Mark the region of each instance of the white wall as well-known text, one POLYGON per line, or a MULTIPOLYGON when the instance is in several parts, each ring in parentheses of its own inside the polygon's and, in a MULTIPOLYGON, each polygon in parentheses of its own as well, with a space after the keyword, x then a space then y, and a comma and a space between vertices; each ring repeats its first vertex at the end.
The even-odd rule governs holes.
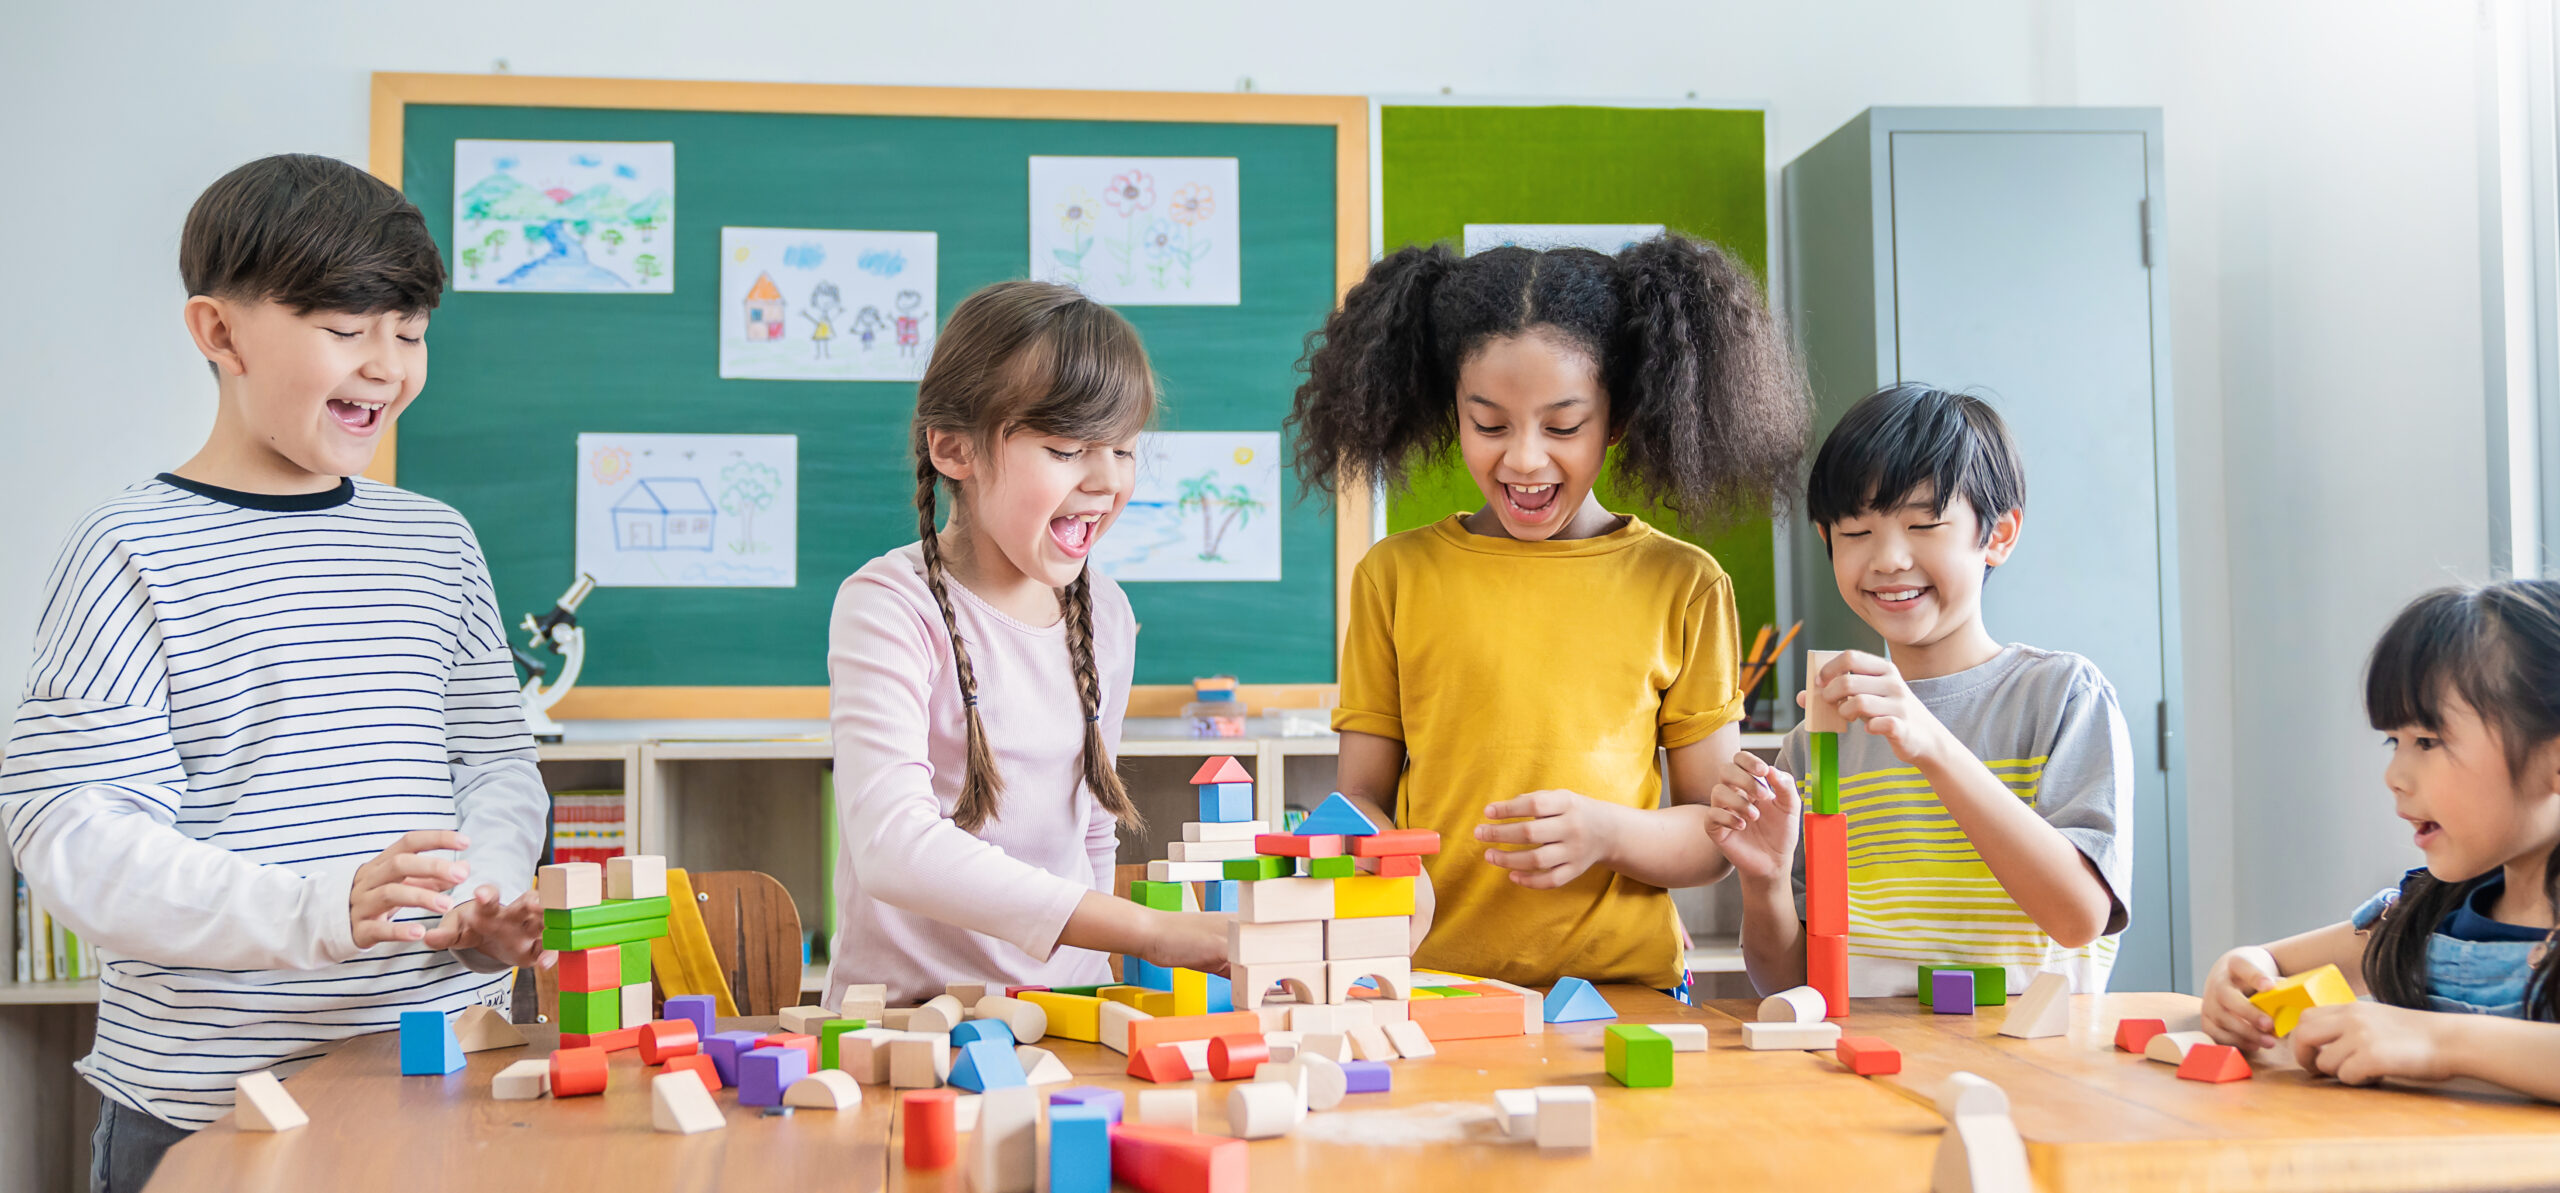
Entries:
POLYGON ((731 6, 638 0, 613 8, 468 0, 429 8, 242 0, 217 7, 30 5, 0 40, 0 146, 15 176, 49 183, 0 187, 0 364, 0 688, 19 684, 43 568, 76 514, 117 488, 185 458, 210 422, 210 385, 176 322, 175 236, 188 201, 225 168, 266 152, 313 151, 364 161, 367 72, 389 70, 543 74, 1083 88, 1283 91, 1655 99, 1696 95, 1767 106, 1773 168, 1867 105, 1888 104, 2156 103, 2167 107, 2168 195, 2196 934, 2200 953, 2335 918, 2410 856, 2377 794, 2378 757, 2355 709, 2354 667, 2390 610, 2427 583, 2485 568, 2486 523, 2474 477, 2482 456, 2470 8, 2444 4, 1971 0, 1964 3, 1622 0, 1581 5, 1573 37, 1554 36, 1554 4, 1309 0, 1248 12, 1097 0, 1081 5, 870 5, 767 0, 749 20, 731 6))

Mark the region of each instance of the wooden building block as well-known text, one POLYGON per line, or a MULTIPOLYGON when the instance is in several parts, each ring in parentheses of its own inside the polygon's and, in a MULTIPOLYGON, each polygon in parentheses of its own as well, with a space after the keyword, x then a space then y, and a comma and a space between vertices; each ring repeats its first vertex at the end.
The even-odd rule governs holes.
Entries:
POLYGON ((2071 1005, 2071 981, 2065 974, 2047 971, 2037 973, 2015 1005, 2009 1007, 1999 1030, 2001 1035, 2027 1039, 2037 1039, 2064 1035, 2069 1028, 2071 1005))
POLYGON ((1497 1111, 1497 1117, 1506 1137, 1514 1139, 1533 1139, 1535 1135, 1537 1101, 1535 1088, 1494 1090, 1493 1095, 1497 1111))
POLYGON ((1341 921, 1302 921, 1255 923, 1238 920, 1228 925, 1229 962, 1235 965, 1257 965, 1273 963, 1319 962, 1325 959, 1330 925, 1341 921))
POLYGON ((1355 1060, 1381 1062, 1397 1059, 1397 1053, 1382 1029, 1372 1023, 1354 1028, 1345 1034, 1351 1046, 1355 1060))
POLYGON ((1347 856, 1347 838, 1332 834, 1302 835, 1283 833, 1267 833, 1254 838, 1254 853, 1264 856, 1310 859, 1347 856))
POLYGON ((737 1060, 738 1081, 736 1085, 739 1104, 743 1106, 768 1107, 781 1105, 783 1093, 789 1085, 804 1078, 809 1072, 810 1054, 796 1048, 777 1046, 763 1046, 745 1052, 737 1060))
POLYGON ((1595 1095, 1588 1085, 1551 1085, 1537 1087, 1535 1139, 1538 1148, 1590 1148, 1596 1144, 1597 1107, 1595 1095))
POLYGON ((1604 1030, 1604 1066, 1607 1073, 1622 1085, 1631 1088, 1667 1088, 1673 1084, 1672 1042, 1648 1025, 1616 1024, 1604 1030))
POLYGON ((2249 1065, 2236 1048, 2218 1044, 2202 1044, 2188 1050, 2177 1071, 2177 1076, 2183 1079, 2220 1083, 2247 1079, 2252 1075, 2249 1065))
POLYGON ((1167 860, 1178 863, 1201 862, 1223 862, 1258 856, 1254 841, 1171 842, 1167 846, 1167 860))
POLYGON ((701 1048, 692 1020, 653 1020, 638 1028, 638 1048, 643 1064, 658 1065, 677 1057, 696 1054, 701 1048))
POLYGON ((486 1005, 475 1004, 464 1009, 454 1024, 455 1035, 462 1052, 468 1053, 524 1045, 527 1041, 521 1031, 496 1009, 486 1005))
POLYGON ((1294 873, 1293 859, 1264 855, 1257 855, 1249 858, 1231 859, 1221 864, 1220 880, 1244 883, 1273 880, 1288 877, 1294 873))
POLYGON ((980 1020, 974 1019, 957 1026, 948 1036, 955 1049, 980 1041, 991 1040, 1001 1042, 1008 1050, 1018 1045, 1008 1027, 1000 1020, 980 1020))
POLYGON ((1100 1006, 1098 1021, 1098 1042, 1112 1050, 1126 1055, 1130 1050, 1128 1043, 1129 1026, 1134 1022, 1155 1017, 1132 1006, 1115 1002, 1106 1002, 1100 1006))
POLYGON ((1847 722, 1840 714, 1836 705, 1814 697, 1822 668, 1842 652, 1807 650, 1804 679, 1807 697, 1803 723, 1810 733, 1839 733, 1847 729, 1847 722))
POLYGON ((1198 785, 1195 789, 1197 817, 1204 822, 1238 822, 1250 820, 1255 812, 1254 785, 1249 782, 1224 782, 1198 785))
POLYGON ((2022 1139, 2007 1112, 1995 1114, 1969 1114, 1952 1119, 1945 1131, 1932 1167, 1931 1193, 2033 1193, 2034 1187, 2022 1139))
POLYGON ((549 1063, 547 1059, 528 1059, 511 1063, 492 1078, 491 1094, 494 1100, 531 1100, 545 1096, 549 1091, 549 1063))
POLYGON ((1166 1043, 1132 1048, 1126 1072, 1128 1076, 1150 1082, 1161 1083, 1184 1082, 1192 1078, 1192 1069, 1175 1045, 1166 1043))
POLYGON ((1020 1044, 1015 1049, 1017 1060, 1024 1072, 1026 1084, 1037 1086, 1061 1083, 1073 1080, 1073 1074, 1051 1050, 1020 1044))
POLYGON ((1108 1121, 1115 1123, 1122 1121, 1126 1096, 1122 1091, 1105 1087, 1085 1085, 1052 1092, 1048 1099, 1052 1108, 1072 1106, 1092 1109, 1103 1112, 1108 1121))
POLYGON ((687 1135, 726 1128, 726 1117, 700 1081, 686 1073, 662 1073, 651 1079, 652 1125, 657 1132, 687 1135))
POLYGON ((1327 960, 1375 957, 1409 956, 1412 950, 1411 916, 1382 916, 1332 920, 1322 923, 1321 956, 1327 960))
POLYGON ((1929 1007, 1937 1014, 1971 1015, 1975 1012, 1974 974, 1969 971, 1956 969, 1941 969, 1930 975, 1929 1007))
POLYGON ((1239 822, 1188 822, 1184 824, 1184 841, 1194 843, 1226 841, 1251 841, 1270 830, 1266 821, 1252 820, 1239 822))
POLYGON ((947 1034, 967 1019, 967 1012, 960 1000, 948 994, 936 996, 915 1009, 905 1029, 910 1031, 947 1034))
POLYGON ((1266 1027, 1263 1036, 1270 1062, 1277 1063, 1294 1059, 1302 1038, 1300 1033, 1288 1030, 1274 1030, 1266 1027))
POLYGON ((888 1042, 891 1087, 901 1089, 933 1088, 942 1085, 948 1078, 951 1064, 950 1049, 946 1036, 916 1033, 902 1033, 899 1037, 888 1042))
MULTIPOLYGON (((1256 924, 1302 921, 1317 921, 1335 918, 1338 881, 1290 878, 1271 878, 1242 884, 1238 918, 1241 922, 1256 924)), ((1409 906, 1402 914, 1412 914, 1409 906)))
POLYGON ((791 1107, 839 1111, 860 1107, 862 1099, 861 1089, 851 1075, 838 1070, 819 1070, 808 1074, 784 1089, 783 1105, 791 1107))
POLYGON ((399 1017, 400 1072, 404 1075, 446 1075, 462 1069, 466 1063, 458 1040, 443 1012, 431 1010, 403 1011, 399 1017))
POLYGON ((2347 1004, 2355 1001, 2355 994, 2337 965, 2327 964, 2312 970, 2278 979, 2275 984, 2250 997, 2251 1004, 2271 1016, 2274 1022, 2273 1034, 2280 1038, 2288 1036, 2297 1024, 2302 1012, 2316 1006, 2347 1004))
POLYGON ((889 1084, 891 1075, 891 1054, 889 1045, 904 1034, 881 1028, 864 1028, 845 1032, 837 1038, 837 1067, 855 1077, 860 1084, 871 1085, 889 1084))
POLYGON ((839 1018, 834 1012, 820 1006, 804 1005, 784 1008, 779 1013, 780 1027, 785 1033, 817 1035, 820 1024, 839 1018))
POLYGON ((559 1038, 559 1046, 565 1048, 596 1047, 609 1053, 637 1049, 640 1029, 635 1027, 595 1033, 562 1033, 559 1038))
POLYGON ((1842 1036, 1834 1046, 1837 1060, 1857 1076, 1871 1076, 1895 1074, 1901 1072, 1902 1060, 1900 1052, 1889 1043, 1876 1037, 1858 1036, 1842 1036))
POLYGON ((1333 880, 1333 918, 1412 916, 1415 911, 1414 879, 1364 876, 1333 880))
POLYGON ((1213 1080, 1228 1081, 1249 1079, 1259 1066, 1270 1059, 1270 1051, 1261 1033, 1239 1033, 1210 1039, 1207 1060, 1207 1070, 1213 1080))
POLYGON ((1811 986, 1799 986, 1768 996, 1761 1001, 1758 1012, 1758 1022, 1818 1023, 1826 1017, 1826 1007, 1822 994, 1811 986))
POLYGON ((1567 976, 1558 979, 1545 998, 1543 1014, 1548 1023, 1583 1022, 1616 1017, 1615 1010, 1589 981, 1582 978, 1567 976))
POLYGON ((670 1020, 687 1020, 694 1024, 697 1038, 704 1038, 713 1034, 717 1000, 711 995, 674 995, 663 1000, 660 1013, 663 1018, 670 1020))
POLYGON ((284 1132, 308 1125, 308 1116, 271 1070, 240 1074, 235 1081, 235 1125, 241 1131, 284 1132))
POLYGON ((644 899, 609 900, 577 908, 547 908, 542 913, 545 929, 585 929, 616 925, 646 925, 654 927, 663 935, 663 925, 671 909, 671 901, 663 895, 644 899))
POLYGON ((1109 1130, 1118 1117, 1094 1106, 1053 1104, 1048 1111, 1050 1131, 1048 1171, 1048 1193, 1110 1193, 1111 1177, 1109 1130))
POLYGON ((604 866, 605 898, 612 900, 634 900, 666 897, 667 893, 666 864, 664 857, 659 855, 626 855, 608 859, 604 866))
POLYGON ((817 1037, 793 1033, 776 1032, 765 1034, 758 1043, 758 1047, 785 1047, 801 1051, 808 1061, 803 1072, 818 1070, 821 1054, 817 1037))
POLYGON ((1381 1061, 1355 1060, 1341 1064, 1349 1093, 1388 1092, 1392 1085, 1392 1075, 1388 1063, 1381 1061))
POLYGON ((653 985, 648 981, 619 987, 619 1008, 616 1028, 637 1028, 653 1020, 655 1013, 653 1003, 653 985))
POLYGON ((1175 1042, 1171 1045, 1177 1049, 1193 1077, 1205 1076, 1208 1070, 1208 1058, 1211 1039, 1187 1039, 1175 1042))
POLYGON ((1479 994, 1505 992, 1517 996, 1521 1004, 1522 1034, 1542 1034, 1545 1028, 1543 1012, 1543 995, 1529 988, 1494 979, 1487 979, 1461 988, 1479 994))
POLYGON ((1769 1022, 1743 1023, 1741 1027, 1744 1046, 1750 1050, 1821 1050, 1835 1047, 1840 1037, 1839 1025, 1825 1021, 1811 1023, 1769 1022))
POLYGON ((1354 1060, 1354 1049, 1349 1034, 1345 1032, 1312 1032, 1302 1034, 1299 1050, 1299 1057, 1321 1057, 1339 1064, 1354 1060))
POLYGON ((614 1031, 620 1027, 620 987, 608 987, 595 991, 574 991, 563 989, 557 992, 557 1026, 562 1033, 585 1035, 614 1031))
POLYGON ((1326 961, 1326 1002, 1341 1003, 1353 998, 1354 984, 1364 979, 1373 980, 1380 994, 1389 999, 1402 1000, 1407 998, 1412 987, 1410 958, 1398 956, 1326 961))
POLYGON ((1295 1063, 1303 1072, 1305 1091, 1309 1107, 1314 1110, 1331 1110, 1348 1095, 1348 1079, 1339 1060, 1319 1052, 1302 1051, 1295 1063))
POLYGON ((1358 860, 1347 856, 1334 856, 1308 859, 1299 862, 1300 872, 1305 877, 1321 879, 1338 879, 1355 877, 1360 874, 1358 860))
POLYGON ((1839 734, 1834 732, 1814 732, 1808 734, 1807 795, 1803 805, 1805 811, 1814 814, 1837 814, 1841 812, 1840 793, 1839 734))
POLYGON ((537 886, 540 904, 546 911, 571 909, 595 905, 603 901, 603 874, 601 866, 591 862, 568 862, 539 867, 537 875, 537 886))
POLYGON ((699 1048, 702 1054, 711 1057, 724 1084, 734 1087, 739 1081, 738 1059, 747 1052, 761 1046, 764 1033, 740 1030, 716 1033, 699 1041, 699 1048))
POLYGON ((600 1094, 606 1089, 609 1066, 607 1053, 601 1048, 563 1048, 553 1052, 549 1059, 549 1085, 552 1097, 566 1097, 600 1094))
POLYGON ((671 1058, 661 1066, 661 1073, 687 1072, 699 1077, 707 1092, 718 1093, 724 1086, 716 1067, 708 1056, 698 1053, 671 1058))
POLYGON ((1934 1009, 1934 976, 1940 972, 1960 971, 1972 974, 1974 1005, 1979 1006, 2003 1005, 2008 1001, 2007 973, 2005 967, 1999 965, 1924 964, 1917 967, 1917 986, 1920 1005, 1934 1009))
POLYGON ((909 1169, 931 1170, 949 1167, 957 1157, 956 1094, 948 1088, 910 1091, 900 1097, 899 1113, 903 1160, 909 1169))
POLYGON ((1272 1138, 1285 1134, 1296 1126, 1304 1112, 1295 1090, 1291 1087, 1275 1083, 1247 1083, 1232 1087, 1228 1095, 1227 1112, 1229 1132, 1237 1138, 1250 1140, 1272 1138))
POLYGON ((1709 1032, 1706 1024, 1681 1022, 1677 1023, 1660 1023, 1649 1025, 1670 1041, 1674 1052, 1704 1052, 1708 1050, 1709 1032))
POLYGON ((1373 858, 1432 855, 1439 852, 1440 842, 1439 834, 1435 830, 1405 828, 1401 829, 1382 829, 1368 836, 1348 838, 1350 852, 1354 857, 1373 858))
POLYGON ((1933 1102, 1941 1116, 1951 1121, 1970 1114, 1991 1114, 2006 1117, 2010 1112, 2010 1105, 2005 1093, 1999 1086, 1971 1072, 1959 1071, 1952 1074, 1939 1088, 1933 1102))
POLYGON ((2127 1018, 2119 1021, 2114 1039, 2115 1047, 2120 1051, 2138 1054, 2143 1053, 2152 1038, 2166 1032, 2165 1021, 2160 1019, 2127 1018))
POLYGON ((1018 1045, 1038 1043, 1047 1033, 1047 1015, 1037 1004, 1004 994, 989 994, 978 1000, 969 1011, 973 1018, 1003 1022, 1018 1045))
POLYGON ((1099 1038, 1099 1017, 1102 1000, 1092 996, 1061 993, 1054 991, 1026 991, 1019 996, 1021 1000, 1037 1007, 1044 1013, 1046 1034, 1083 1042, 1097 1042, 1099 1038))
POLYGON ((1395 855, 1382 857, 1357 859, 1359 873, 1381 877, 1418 877, 1425 871, 1420 857, 1411 855, 1395 855))
POLYGON ((1135 1121, 1149 1125, 1192 1131, 1197 1129, 1198 1099, 1196 1090, 1186 1089, 1136 1091, 1135 1121))
POLYGON ((1411 1003, 1408 1009, 1411 1021, 1420 1026, 1434 1043, 1446 1043, 1452 1040, 1522 1036, 1525 1016, 1540 1014, 1541 1001, 1510 994, 1469 998, 1440 998, 1411 1003))
POLYGON ((1173 1043, 1188 1040, 1208 1040, 1223 1035, 1259 1033, 1261 1029, 1260 1016, 1248 1010, 1206 1015, 1179 1017, 1161 1017, 1133 1021, 1129 1027, 1129 1043, 1132 1051, 1163 1043, 1173 1043))
POLYGON ((1436 1050, 1428 1035, 1419 1024, 1407 1020, 1383 1024, 1380 1029, 1403 1059, 1421 1059, 1436 1055, 1436 1050))
POLYGON ((957 1088, 982 1093, 1028 1085, 1027 1076, 1023 1071, 1010 1040, 990 1039, 973 1040, 956 1048, 948 1083, 957 1088))
POLYGON ((2152 1037, 2145 1047, 2143 1056, 2152 1061, 2174 1065, 2182 1064, 2186 1056, 2194 1047, 2214 1043, 2209 1034, 2199 1031, 2164 1032, 2152 1037))
POLYGON ((1807 812, 1803 815, 1802 832, 1806 881, 1806 931, 1811 934, 1844 937, 1848 934, 1847 836, 1845 815, 1807 812))
POLYGON ((1180 1130, 1125 1122, 1111 1126, 1111 1159, 1114 1178, 1140 1193, 1247 1193, 1250 1161, 1244 1140, 1210 1137, 1180 1130))
POLYGON ((1843 936, 1827 936, 1807 933, 1805 937, 1807 964, 1807 984, 1823 993, 1827 1017, 1845 1017, 1849 1012, 1847 992, 1847 938, 1843 936))
POLYGON ((1226 867, 1232 863, 1216 862, 1175 862, 1167 860, 1155 860, 1148 863, 1148 877, 1150 881, 1181 883, 1216 881, 1228 877, 1226 867))

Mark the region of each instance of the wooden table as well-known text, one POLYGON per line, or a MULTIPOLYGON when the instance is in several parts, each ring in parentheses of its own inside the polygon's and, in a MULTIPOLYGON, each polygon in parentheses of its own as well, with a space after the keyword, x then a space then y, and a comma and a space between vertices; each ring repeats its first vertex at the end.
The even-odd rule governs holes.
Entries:
MULTIPOLYGON (((1937 1015, 1909 999, 1856 1000, 1847 1032, 1884 1038, 1903 1052, 1902 1073, 1872 1080, 1929 1106, 1950 1073, 1969 1070, 2006 1090, 2040 1190, 2055 1191, 2150 1188, 2300 1189, 2322 1191, 2560 1187, 2560 1108, 2484 1086, 2354 1088, 2301 1071, 2286 1054, 2260 1057, 2250 1080, 2221 1084, 2182 1080, 2166 1065, 2113 1050, 2115 1025, 2124 1018, 2163 1018, 2172 1030, 2196 1030, 2199 1002, 2187 994, 2143 993, 2076 997, 2067 1036, 2029 1041, 1999 1036, 2005 1008, 1983 1008, 1974 1016, 1937 1015)), ((1707 1007, 1743 1020, 1756 1017, 1756 1000, 1722 1000, 1707 1007)), ((1828 1054, 1787 1054, 1809 1070, 1840 1072, 1828 1054)))

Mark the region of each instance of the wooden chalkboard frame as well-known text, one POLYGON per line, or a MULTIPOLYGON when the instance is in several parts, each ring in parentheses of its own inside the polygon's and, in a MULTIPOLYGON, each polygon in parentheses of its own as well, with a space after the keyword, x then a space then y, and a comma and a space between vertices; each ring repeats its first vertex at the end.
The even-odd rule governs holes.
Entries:
MULTIPOLYGON (((401 186, 407 105, 586 108, 834 115, 922 116, 1000 119, 1314 125, 1335 130, 1335 290, 1337 299, 1366 272, 1370 261, 1370 101, 1364 97, 1233 93, 1132 92, 846 85, 378 72, 372 76, 369 171, 396 188, 401 186)), ((551 711, 561 719, 823 719, 828 713, 824 686, 719 687, 630 686, 576 688, 551 711)), ((1373 541, 1372 493, 1356 478, 1346 477, 1336 486, 1335 639, 1338 650, 1347 623, 1350 576, 1373 541)), ((1338 689, 1332 684, 1245 685, 1242 696, 1255 707, 1318 707, 1338 689)), ((1131 692, 1130 716, 1173 716, 1190 693, 1181 685, 1140 685, 1131 692)), ((368 476, 385 483, 397 483, 397 427, 388 430, 368 476)))

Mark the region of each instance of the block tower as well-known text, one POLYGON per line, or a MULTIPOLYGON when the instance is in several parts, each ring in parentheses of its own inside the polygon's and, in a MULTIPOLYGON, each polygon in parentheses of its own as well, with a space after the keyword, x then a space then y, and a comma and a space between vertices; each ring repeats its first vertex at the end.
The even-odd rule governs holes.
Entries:
POLYGON ((1252 854, 1224 862, 1225 879, 1238 884, 1235 924, 1230 929, 1230 965, 1237 1008, 1255 1009, 1274 985, 1284 987, 1300 1004, 1341 1004, 1351 1000, 1355 986, 1367 979, 1385 999, 1412 998, 1410 927, 1421 857, 1438 852, 1438 835, 1428 830, 1381 830, 1338 793, 1330 795, 1293 833, 1260 833, 1252 841, 1252 854))
POLYGON ((609 1050, 637 1046, 639 1028, 653 1019, 650 941, 668 936, 669 905, 664 858, 656 855, 614 857, 603 864, 574 862, 543 866, 537 876, 544 917, 543 947, 558 950, 560 1047, 602 1046, 609 1050))
POLYGON ((1847 727, 1836 706, 1813 697, 1816 676, 1839 651, 1808 651, 1806 666, 1809 801, 1805 804, 1802 830, 1806 883, 1807 983, 1822 994, 1829 1018, 1847 1016, 1847 887, 1846 826, 1840 803, 1839 734, 1847 727))
MULTIPOLYGON (((1208 759, 1190 779, 1197 793, 1198 819, 1184 824, 1184 840, 1168 844, 1168 857, 1148 863, 1148 879, 1132 883, 1129 898, 1144 905, 1167 911, 1203 910, 1233 912, 1237 905, 1236 883, 1224 879, 1225 860, 1252 856, 1253 839, 1269 826, 1253 818, 1255 784, 1252 776, 1233 756, 1208 759), (1205 883, 1205 900, 1195 901, 1189 883, 1205 883)), ((1175 994, 1171 999, 1138 1001, 1131 1004, 1151 1013, 1205 1013, 1232 1009, 1227 979, 1191 971, 1166 969, 1133 956, 1122 957, 1122 984, 1175 994)))

